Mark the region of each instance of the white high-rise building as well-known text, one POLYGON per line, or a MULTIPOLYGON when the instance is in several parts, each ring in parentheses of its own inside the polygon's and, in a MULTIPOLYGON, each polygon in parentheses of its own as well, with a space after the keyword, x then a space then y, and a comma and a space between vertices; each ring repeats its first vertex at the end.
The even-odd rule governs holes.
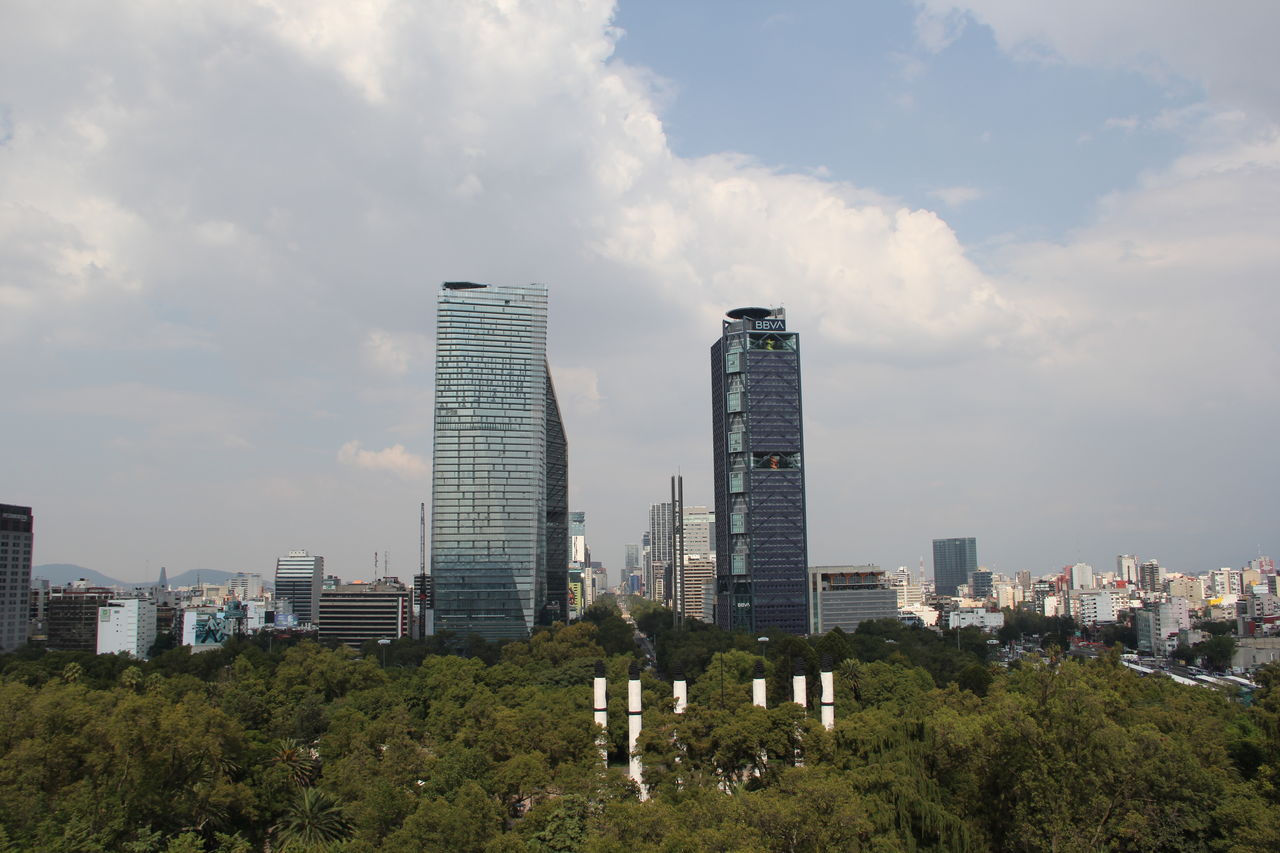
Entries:
POLYGON ((1127 593, 1120 589, 1085 590, 1079 596, 1079 622, 1090 625, 1116 623, 1119 612, 1127 605, 1127 593))
POLYGON ((1094 579, 1092 566, 1081 562, 1078 562, 1071 567, 1071 587, 1074 589, 1087 589, 1094 587, 1094 579))
POLYGON ((1228 595, 1241 595, 1243 588, 1243 572, 1227 567, 1209 572, 1207 592, 1211 591, 1216 597, 1228 595))
POLYGON ((283 557, 278 558, 275 577, 275 597, 289 599, 298 624, 316 624, 318 616, 318 607, 324 576, 324 557, 311 555, 307 550, 293 550, 283 557))
POLYGON ((156 640, 157 629, 156 605, 150 600, 139 598, 111 599, 100 610, 97 626, 97 654, 113 654, 124 653, 139 659, 145 659, 156 640))
POLYGON ((1138 574, 1138 561, 1136 555, 1118 555, 1116 564, 1117 566, 1116 572, 1117 580, 1125 582, 1129 584, 1137 584, 1139 579, 1138 574))
POLYGON ((712 623, 714 618, 714 609, 716 570, 716 560, 708 556, 691 554, 685 557, 683 584, 684 615, 689 618, 696 619, 706 623, 712 623))
POLYGON ((895 589, 897 596, 897 605, 899 609, 914 608, 923 604, 923 590, 921 585, 915 581, 910 569, 906 566, 899 566, 895 572, 888 578, 890 585, 895 589))
POLYGON ((228 579, 226 586, 230 594, 241 601, 246 601, 261 598, 263 593, 262 575, 255 573, 238 572, 234 577, 228 579))
POLYGON ((684 548, 686 555, 709 556, 715 554, 715 515, 714 510, 705 506, 685 506, 683 510, 684 528, 684 548))

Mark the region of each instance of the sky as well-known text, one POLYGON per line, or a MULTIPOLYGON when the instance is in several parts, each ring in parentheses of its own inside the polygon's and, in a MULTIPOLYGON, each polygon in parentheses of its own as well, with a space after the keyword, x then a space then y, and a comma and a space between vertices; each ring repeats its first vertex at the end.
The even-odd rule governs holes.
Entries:
POLYGON ((1045 573, 1081 560, 1106 571, 1123 552, 1195 573, 1279 552, 1280 378, 1280 56, 1271 48, 1280 6, 1265 2, 927 0, 871 3, 339 0, 136 0, 105 4, 12 0, 0 13, 0 501, 35 507, 35 563, 76 563, 127 581, 198 568, 269 572, 288 549, 310 549, 342 578, 371 578, 374 552, 389 553, 392 575, 417 571, 419 503, 430 499, 434 310, 442 280, 547 284, 551 300, 549 356, 570 443, 570 509, 585 511, 592 555, 615 571, 679 470, 688 504, 712 502, 709 353, 725 309, 781 305, 802 342, 810 563, 930 566, 931 538, 976 536, 979 562, 998 571, 1045 573))

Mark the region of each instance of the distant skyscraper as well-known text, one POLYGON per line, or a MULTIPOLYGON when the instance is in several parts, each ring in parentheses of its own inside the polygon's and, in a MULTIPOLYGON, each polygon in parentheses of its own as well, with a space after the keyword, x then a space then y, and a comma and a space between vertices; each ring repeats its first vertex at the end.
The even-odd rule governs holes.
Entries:
POLYGON ((936 594, 953 596, 957 594, 957 586, 968 583, 969 575, 977 570, 976 540, 973 536, 964 538, 933 539, 933 551, 935 590, 936 594))
POLYGON ((27 644, 33 539, 33 513, 30 507, 0 504, 0 651, 10 651, 27 644))
POLYGON ((1136 555, 1117 555, 1117 579, 1132 584, 1137 584, 1139 580, 1138 573, 1138 561, 1136 555))
POLYGON ((650 504, 648 537, 649 547, 647 558, 647 596, 657 601, 663 601, 670 592, 667 582, 672 566, 673 524, 672 502, 650 504))
POLYGON ((1072 566, 1070 570, 1071 584, 1071 588, 1076 589, 1092 588, 1095 584, 1092 567, 1090 565, 1080 562, 1072 566))
POLYGON ((1148 591, 1161 591, 1163 586, 1164 570, 1156 559, 1143 561, 1138 568, 1138 584, 1141 589, 1148 591))
POLYGON ((641 546, 637 543, 629 543, 624 545, 624 572, 641 568, 641 546))
POLYGON ((717 570, 716 621, 721 627, 756 632, 774 627, 795 634, 808 633, 807 583, 808 569, 799 335, 788 331, 783 309, 741 308, 729 312, 711 352, 717 570))
POLYGON ((319 599, 324 579, 324 557, 311 555, 307 550, 292 550, 285 556, 278 558, 276 568, 274 592, 275 597, 289 599, 298 624, 317 624, 319 599))
POLYGON ((589 553, 586 543, 586 512, 570 512, 568 532, 569 536, 569 560, 574 563, 585 564, 589 562, 589 553))
POLYGON ((715 512, 706 506, 684 506, 684 541, 686 555, 697 555, 706 556, 715 554, 715 512))
POLYGON ((970 577, 969 581, 970 587, 970 597, 977 599, 984 599, 993 596, 993 575, 991 571, 987 569, 979 568, 974 571, 970 577))
POLYGON ((479 634, 491 640, 526 637, 535 625, 568 617, 567 443, 546 358, 547 292, 542 285, 500 286, 447 282, 438 301, 431 533, 431 563, 435 592, 435 630, 479 634))

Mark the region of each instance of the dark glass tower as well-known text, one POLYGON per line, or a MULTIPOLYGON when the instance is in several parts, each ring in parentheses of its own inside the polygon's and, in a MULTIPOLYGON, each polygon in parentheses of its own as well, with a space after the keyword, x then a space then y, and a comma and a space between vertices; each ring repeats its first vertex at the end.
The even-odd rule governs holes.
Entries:
POLYGON ((526 637, 535 624, 568 618, 567 443, 546 359, 547 291, 542 285, 502 286, 445 282, 438 302, 430 562, 434 585, 436 630, 479 634, 491 640, 526 637))
POLYGON ((803 451, 799 335, 787 330, 784 309, 742 308, 728 312, 720 338, 711 348, 717 568, 716 621, 723 628, 757 632, 773 627, 799 635, 807 634, 807 539, 803 451))
POLYGON ((961 538, 939 539, 933 540, 933 550, 935 589, 936 594, 955 596, 958 586, 969 582, 969 576, 977 570, 976 539, 972 537, 961 538))

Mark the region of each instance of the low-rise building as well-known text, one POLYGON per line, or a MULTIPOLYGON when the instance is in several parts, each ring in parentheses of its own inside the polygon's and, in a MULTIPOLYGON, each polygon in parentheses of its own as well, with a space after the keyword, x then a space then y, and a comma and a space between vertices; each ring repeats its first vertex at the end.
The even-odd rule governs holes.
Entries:
POLYGON ((60 588, 53 588, 46 606, 46 644, 49 649, 96 653, 97 647, 99 608, 105 605, 115 594, 108 588, 89 587, 83 584, 60 588))
POLYGON ((884 572, 879 566, 867 564, 852 566, 811 566, 808 571, 810 591, 810 632, 816 634, 825 633, 837 627, 848 633, 855 631, 859 623, 866 620, 898 617, 898 592, 889 585, 884 572))
POLYGON ((989 611, 983 608, 975 607, 971 608, 958 608, 950 613, 949 626, 954 629, 968 627, 977 627, 985 631, 996 631, 1004 626, 1004 614, 1000 611, 989 611))
POLYGON ((410 636, 411 628, 410 593, 396 578, 385 578, 372 584, 342 584, 331 590, 322 590, 319 601, 319 639, 337 642, 352 646, 359 646, 367 640, 391 639, 410 636))

